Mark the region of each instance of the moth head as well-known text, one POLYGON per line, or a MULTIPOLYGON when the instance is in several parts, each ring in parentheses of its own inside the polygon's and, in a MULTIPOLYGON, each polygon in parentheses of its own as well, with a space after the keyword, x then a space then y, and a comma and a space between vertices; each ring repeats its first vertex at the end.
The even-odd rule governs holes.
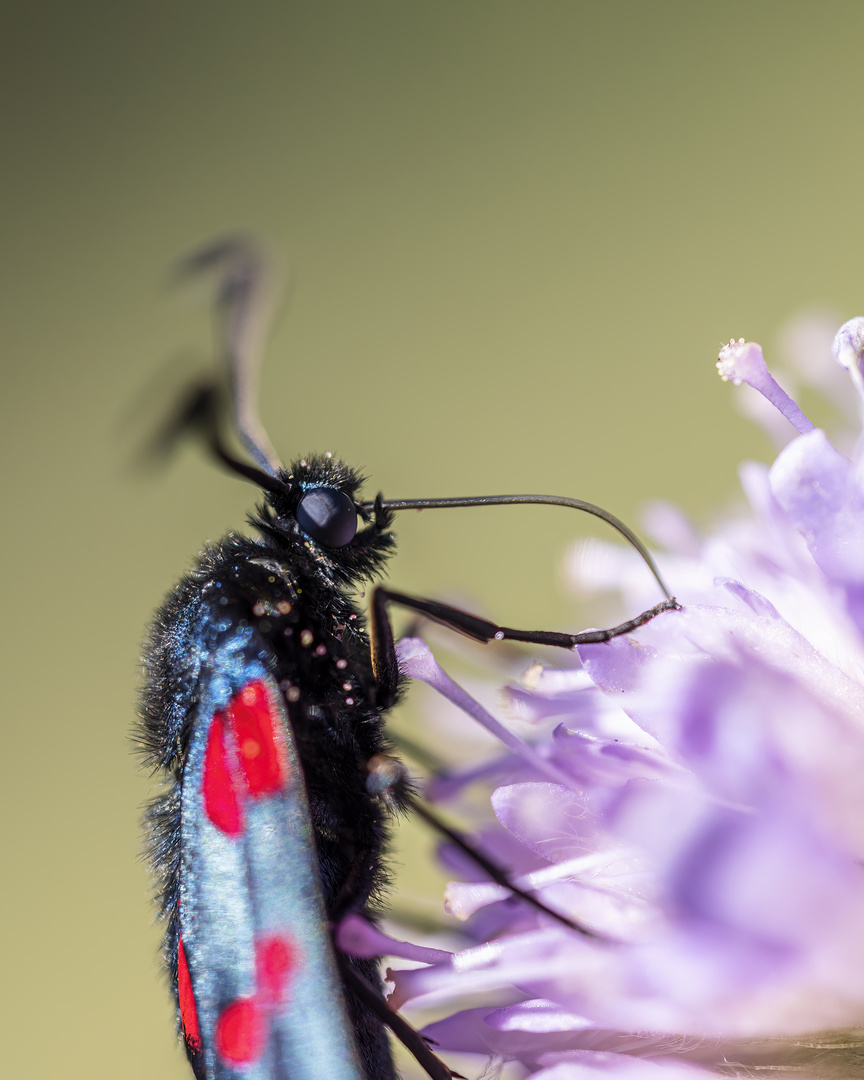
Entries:
POLYGON ((295 558, 313 561, 317 569, 327 569, 344 581, 377 573, 396 544, 390 529, 393 515, 382 509, 371 511, 360 502, 359 493, 364 478, 357 471, 329 454, 305 457, 278 472, 275 484, 265 489, 266 502, 253 521, 254 525, 279 546, 290 548, 295 558))

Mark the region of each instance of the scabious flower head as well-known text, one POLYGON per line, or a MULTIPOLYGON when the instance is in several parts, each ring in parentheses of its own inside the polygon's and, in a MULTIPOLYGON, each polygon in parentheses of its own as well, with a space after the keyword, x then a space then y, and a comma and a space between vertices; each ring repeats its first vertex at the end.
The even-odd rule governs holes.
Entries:
MULTIPOLYGON (((864 1057, 855 1029, 864 1026, 864 450, 843 456, 770 376, 759 346, 742 340, 723 347, 717 367, 724 378, 753 385, 788 419, 791 439, 770 467, 747 463, 740 473, 749 508, 701 539, 673 508, 654 508, 652 522, 668 543, 661 565, 684 610, 664 613, 633 636, 579 648, 579 667, 532 669, 530 680, 507 691, 511 704, 548 733, 529 744, 506 732, 502 757, 484 769, 438 781, 438 796, 460 797, 479 776, 493 781, 493 821, 479 837, 512 871, 517 884, 591 933, 578 933, 523 904, 463 861, 463 880, 448 887, 448 906, 466 925, 474 943, 454 955, 412 955, 426 966, 393 971, 393 1004, 460 1005, 458 1010, 426 1030, 442 1050, 466 1051, 518 1062, 537 1080, 571 1080, 609 1074, 635 1080, 692 1075, 751 1075, 765 1068, 807 1077, 863 1075, 864 1057)), ((582 585, 618 587, 634 613, 654 603, 650 578, 628 551, 593 544, 575 572, 582 585)), ((420 643, 404 642, 400 663, 493 729, 497 722, 446 678, 420 643)), ((834 351, 864 401, 864 319, 853 319, 836 334, 834 351)))

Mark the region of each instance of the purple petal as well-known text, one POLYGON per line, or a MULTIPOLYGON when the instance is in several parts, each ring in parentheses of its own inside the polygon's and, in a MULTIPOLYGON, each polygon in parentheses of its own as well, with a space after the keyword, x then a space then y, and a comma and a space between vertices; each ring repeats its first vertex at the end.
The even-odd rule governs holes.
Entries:
POLYGON ((390 937, 378 929, 358 914, 353 913, 344 917, 336 928, 334 939, 339 949, 346 954, 357 957, 374 958, 381 956, 391 956, 428 963, 448 962, 453 955, 447 951, 416 945, 390 937))
POLYGON ((771 618, 779 618, 779 614, 775 606, 766 598, 754 590, 747 588, 743 583, 730 579, 718 579, 714 580, 716 586, 725 588, 730 594, 743 601, 754 614, 771 618))
POLYGON ((581 787, 588 788, 599 786, 618 786, 635 777, 660 777, 669 775, 674 768, 660 753, 613 739, 601 739, 560 725, 553 734, 556 763, 566 770, 581 787))
POLYGON ((833 448, 822 431, 818 430, 795 440, 781 453, 771 470, 772 490, 789 521, 803 536, 814 559, 827 578, 845 589, 849 611, 859 628, 864 627, 864 561, 861 557, 864 543, 864 493, 858 473, 850 461, 833 448))
POLYGON ((421 1034, 431 1039, 444 1050, 452 1052, 492 1055, 519 1060, 531 1064, 536 1063, 538 1057, 551 1051, 578 1047, 584 1037, 590 1037, 593 1033, 589 1031, 583 1036, 579 1031, 564 1027, 544 1033, 497 1024, 494 1020, 507 1010, 495 1010, 486 1007, 466 1010, 441 1021, 425 1026, 421 1034))
POLYGON ((592 823, 588 800, 585 794, 558 785, 538 782, 513 785, 497 789, 492 795, 492 807, 502 825, 530 849, 550 861, 565 859, 593 850, 590 838, 595 836, 596 830, 592 823))
POLYGON ((603 644, 583 645, 578 648, 578 653, 588 673, 596 685, 612 698, 638 688, 644 667, 655 656, 655 652, 630 637, 619 637, 603 644))
POLYGON ((487 1006, 457 1012, 443 1020, 427 1025, 422 1030, 422 1034, 437 1046, 452 1052, 489 1055, 502 1053, 502 1045, 504 1041, 498 1032, 485 1024, 485 1019, 493 1010, 487 1006))
POLYGON ((668 1077, 684 1080, 712 1077, 716 1080, 718 1074, 712 1070, 707 1070, 669 1058, 652 1061, 623 1054, 599 1053, 587 1051, 575 1051, 550 1066, 532 1074, 532 1080, 592 1080, 596 1078, 609 1076, 623 1080, 664 1080, 668 1077))
POLYGON ((454 1052, 498 1055, 531 1064, 577 1050, 604 1051, 637 1056, 669 1053, 669 1036, 636 1035, 597 1028, 583 1017, 569 1012, 552 1002, 534 999, 498 1009, 480 1008, 469 1009, 424 1027, 423 1034, 444 1050, 454 1052))
POLYGON ((562 783, 570 783, 570 778, 553 764, 542 757, 530 746, 507 729, 463 689, 450 678, 437 663, 426 645, 421 639, 409 638, 400 640, 397 650, 400 669, 403 673, 426 683, 494 735, 507 747, 540 772, 562 783))
POLYGON ((542 999, 532 999, 489 1013, 484 1019, 485 1024, 501 1031, 549 1032, 558 1031, 578 1031, 592 1028, 591 1022, 585 1018, 562 1008, 559 1004, 542 999))

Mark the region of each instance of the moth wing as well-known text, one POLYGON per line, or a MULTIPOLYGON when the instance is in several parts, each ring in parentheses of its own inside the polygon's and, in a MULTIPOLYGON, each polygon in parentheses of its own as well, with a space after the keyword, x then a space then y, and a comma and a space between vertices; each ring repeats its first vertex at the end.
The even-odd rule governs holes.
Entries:
POLYGON ((303 775, 282 694, 258 658, 242 662, 239 673, 237 653, 227 656, 222 671, 217 660, 201 681, 183 770, 181 796, 180 937, 178 945, 178 993, 184 1035, 196 1068, 209 1080, 362 1080, 327 925, 303 775))

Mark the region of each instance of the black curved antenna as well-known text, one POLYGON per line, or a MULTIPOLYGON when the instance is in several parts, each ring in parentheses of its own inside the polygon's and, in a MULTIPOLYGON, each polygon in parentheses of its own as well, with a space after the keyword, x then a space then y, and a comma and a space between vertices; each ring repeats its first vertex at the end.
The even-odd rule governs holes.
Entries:
POLYGON ((441 499, 382 500, 375 503, 363 503, 361 509, 367 512, 375 510, 376 506, 393 511, 414 509, 418 510, 443 508, 527 504, 553 505, 571 508, 588 513, 605 521, 629 542, 640 555, 653 575, 667 599, 671 600, 672 596, 661 576, 652 556, 640 539, 626 524, 605 509, 586 501, 560 496, 519 494, 507 495, 447 498, 441 499))
MULTIPOLYGON (((272 312, 274 291, 272 270, 261 248, 248 237, 241 235, 217 240, 193 252, 178 264, 177 275, 183 279, 214 271, 217 276, 217 336, 228 381, 230 406, 234 426, 243 445, 260 468, 271 477, 276 476, 280 468, 279 459, 259 419, 257 409, 257 376, 261 346, 272 312)), ((249 474, 236 467, 239 463, 220 449, 217 455, 233 469, 253 480, 249 474)))

